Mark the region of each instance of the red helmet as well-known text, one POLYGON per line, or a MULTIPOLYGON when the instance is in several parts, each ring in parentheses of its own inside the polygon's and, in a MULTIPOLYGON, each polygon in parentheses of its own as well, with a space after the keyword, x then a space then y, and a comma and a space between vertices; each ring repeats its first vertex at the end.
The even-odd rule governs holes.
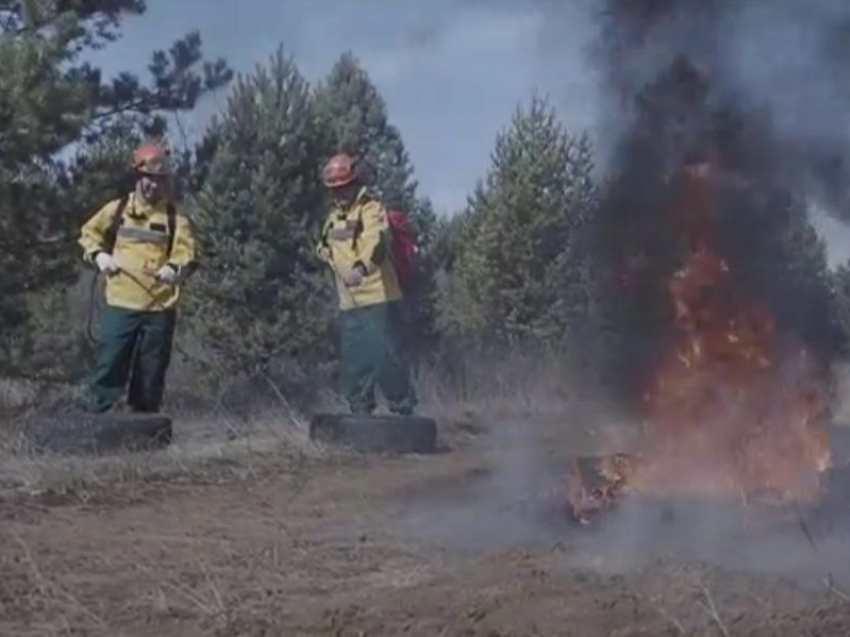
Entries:
POLYGON ((160 143, 156 141, 147 141, 140 145, 136 150, 133 155, 132 163, 133 169, 140 173, 156 175, 166 175, 170 173, 169 156, 169 151, 160 143))
POLYGON ((344 186, 353 182, 357 177, 355 166, 355 160, 347 154, 341 153, 331 158, 325 166, 323 170, 323 178, 325 185, 329 188, 336 188, 344 186))

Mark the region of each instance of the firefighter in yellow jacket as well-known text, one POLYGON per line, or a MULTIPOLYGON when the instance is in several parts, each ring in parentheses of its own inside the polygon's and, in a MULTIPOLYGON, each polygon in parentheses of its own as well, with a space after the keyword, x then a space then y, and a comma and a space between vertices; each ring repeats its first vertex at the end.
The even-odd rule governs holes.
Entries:
POLYGON ((364 188, 356 173, 353 158, 341 153, 331 159, 323 170, 324 183, 333 193, 334 205, 323 226, 317 250, 318 257, 328 264, 336 275, 340 312, 340 320, 342 377, 347 399, 352 413, 372 414, 376 407, 375 388, 379 386, 387 400, 391 412, 402 415, 411 415, 417 402, 410 378, 409 364, 402 340, 402 291, 390 257, 391 240, 385 207, 364 188))
POLYGON ((95 367, 85 407, 89 412, 100 413, 109 410, 122 396, 129 378, 128 405, 136 412, 158 412, 161 405, 166 374, 170 361, 178 301, 182 283, 196 268, 196 241, 190 221, 175 205, 171 197, 171 173, 167 150, 156 141, 143 143, 134 153, 133 166, 136 176, 136 189, 123 197, 106 204, 83 225, 79 241, 85 262, 95 266, 106 278, 106 307, 102 320, 95 367))

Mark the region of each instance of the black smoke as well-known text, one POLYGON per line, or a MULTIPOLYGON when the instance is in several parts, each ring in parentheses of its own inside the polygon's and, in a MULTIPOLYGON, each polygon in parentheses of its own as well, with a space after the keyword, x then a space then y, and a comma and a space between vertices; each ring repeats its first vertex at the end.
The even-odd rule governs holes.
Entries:
POLYGON ((786 1, 756 0, 608 0, 598 15, 601 35, 597 41, 597 57, 609 95, 628 122, 638 115, 633 99, 681 56, 709 76, 713 98, 757 111, 753 115, 769 117, 787 176, 795 178, 795 187, 835 215, 850 220, 850 156, 850 37, 850 4, 837 0, 786 1))
POLYGON ((636 398, 643 377, 672 337, 672 308, 667 290, 658 283, 682 265, 691 246, 670 218, 670 208, 682 186, 686 167, 708 163, 717 177, 716 249, 734 270, 737 292, 771 308, 784 344, 807 347, 826 363, 845 346, 835 322, 824 249, 808 219, 811 204, 823 205, 833 214, 850 220, 850 72, 850 48, 844 37, 850 24, 850 6, 834 1, 778 2, 767 0, 606 0, 598 14, 599 33, 594 52, 604 82, 604 109, 614 135, 610 183, 594 233, 607 325, 613 326, 608 342, 615 353, 608 358, 612 381, 636 398), (631 277, 624 287, 624 271, 631 277))

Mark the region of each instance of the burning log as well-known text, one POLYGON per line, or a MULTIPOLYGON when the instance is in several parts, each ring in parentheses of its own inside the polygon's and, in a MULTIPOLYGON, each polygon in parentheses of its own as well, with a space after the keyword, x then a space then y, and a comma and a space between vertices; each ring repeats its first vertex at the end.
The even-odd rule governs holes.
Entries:
POLYGON ((614 506, 625 484, 627 468, 633 460, 628 454, 614 454, 605 456, 584 456, 575 458, 571 461, 565 487, 567 500, 566 504, 570 518, 582 524, 588 524, 591 517, 614 506))

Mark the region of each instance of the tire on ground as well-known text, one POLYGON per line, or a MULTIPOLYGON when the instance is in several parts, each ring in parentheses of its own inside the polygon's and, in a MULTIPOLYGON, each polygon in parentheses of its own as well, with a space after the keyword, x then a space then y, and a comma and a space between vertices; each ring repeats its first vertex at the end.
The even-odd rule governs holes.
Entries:
POLYGON ((363 452, 386 453, 411 453, 430 454, 436 451, 437 430, 435 421, 429 418, 418 416, 377 416, 322 414, 313 417, 310 426, 310 439, 329 443, 363 452))
POLYGON ((172 422, 169 417, 158 414, 108 414, 100 415, 73 413, 34 418, 21 429, 20 446, 25 453, 45 453, 67 455, 99 454, 112 452, 154 450, 168 446, 172 440, 172 422))

